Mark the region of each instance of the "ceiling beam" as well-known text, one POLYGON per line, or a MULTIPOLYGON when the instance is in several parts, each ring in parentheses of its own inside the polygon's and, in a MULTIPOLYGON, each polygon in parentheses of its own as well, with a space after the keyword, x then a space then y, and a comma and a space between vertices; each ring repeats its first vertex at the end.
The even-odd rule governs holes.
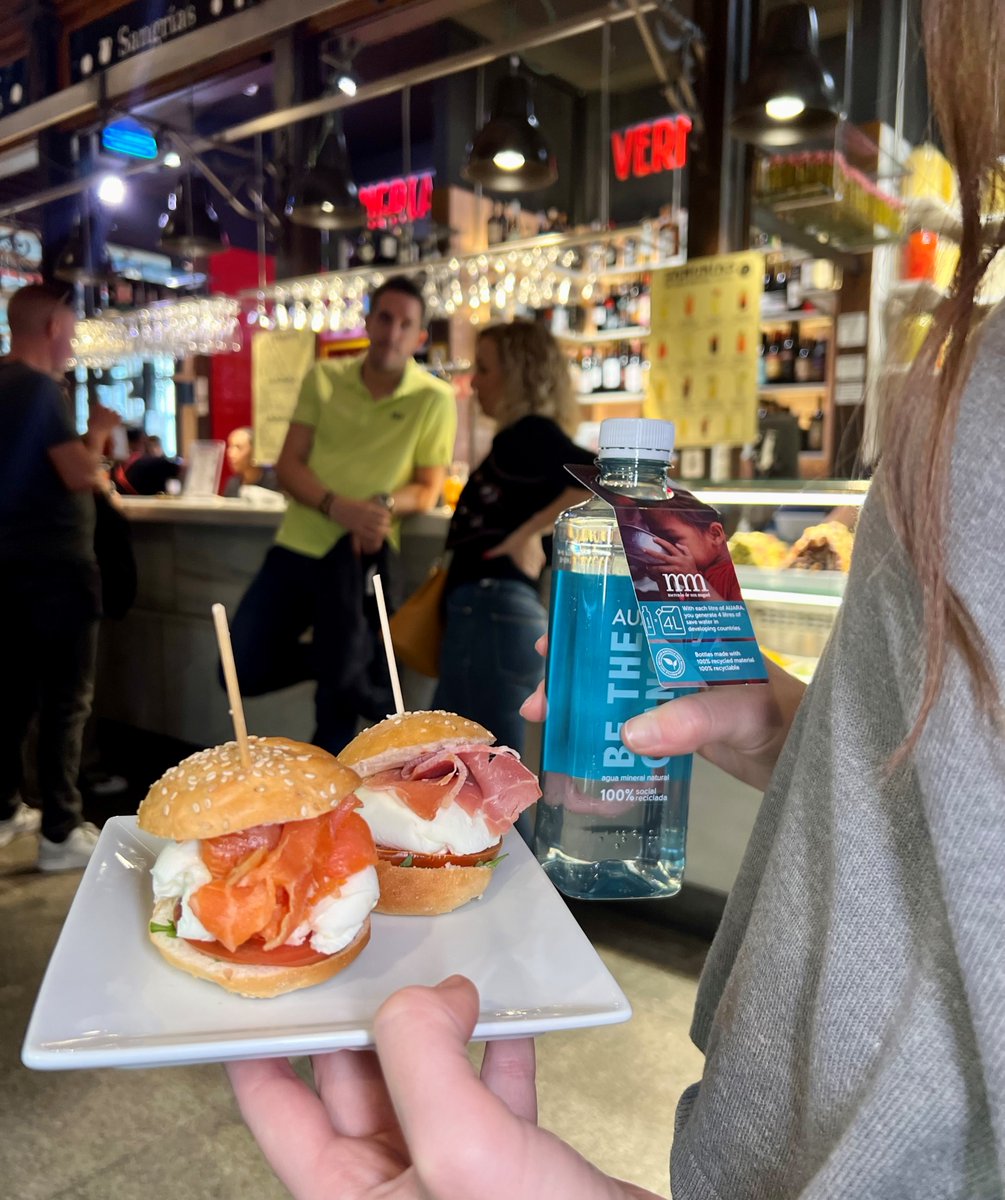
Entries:
POLYGON ((131 96, 149 91, 153 85, 184 72, 191 73, 194 65, 208 61, 241 47, 270 41, 289 27, 348 5, 351 0, 297 0, 294 5, 285 0, 266 0, 262 4, 200 29, 195 30, 110 67, 102 73, 73 85, 0 119, 0 151, 41 133, 46 129, 99 112, 103 102, 122 101, 131 96))

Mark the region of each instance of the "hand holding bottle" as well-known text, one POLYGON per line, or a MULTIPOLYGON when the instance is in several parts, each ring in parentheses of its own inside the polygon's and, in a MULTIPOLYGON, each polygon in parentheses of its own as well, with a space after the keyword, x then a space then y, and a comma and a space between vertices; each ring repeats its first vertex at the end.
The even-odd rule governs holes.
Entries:
MULTIPOLYGON (((805 690, 805 684, 767 659, 768 685, 743 685, 719 687, 677 698, 672 704, 664 704, 627 722, 622 729, 622 739, 631 750, 648 755, 677 755, 695 752, 741 781, 762 790, 766 787, 805 690)), ((521 706, 520 713, 529 721, 543 721, 548 713, 544 682, 521 706)), ((547 636, 535 643, 539 654, 547 654, 547 636)))

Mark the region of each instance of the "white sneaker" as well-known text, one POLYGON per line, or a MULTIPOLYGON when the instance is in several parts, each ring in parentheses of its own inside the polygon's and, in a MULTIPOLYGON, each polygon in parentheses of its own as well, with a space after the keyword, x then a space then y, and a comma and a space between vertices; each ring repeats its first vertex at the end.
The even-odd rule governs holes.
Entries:
POLYGON ((99 831, 93 824, 85 822, 75 827, 65 841, 56 844, 43 836, 40 839, 38 861, 38 869, 43 872, 53 872, 80 869, 86 866, 97 844, 99 831))
POLYGON ((21 801, 11 818, 0 821, 0 847, 6 846, 16 838, 36 833, 40 826, 42 813, 21 801))

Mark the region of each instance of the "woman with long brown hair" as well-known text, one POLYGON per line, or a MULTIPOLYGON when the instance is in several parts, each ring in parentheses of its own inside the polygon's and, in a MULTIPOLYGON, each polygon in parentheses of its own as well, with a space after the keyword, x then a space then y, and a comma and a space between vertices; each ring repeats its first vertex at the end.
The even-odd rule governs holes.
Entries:
MULTIPOLYGON (((964 238, 952 297, 938 310, 928 345, 888 404, 881 462, 863 512, 841 615, 809 689, 775 669, 771 688, 718 688, 676 700, 628 723, 622 735, 636 753, 675 754, 697 750, 738 777, 765 789, 757 823, 702 976, 691 1034, 706 1058, 703 1079, 686 1091, 678 1107, 670 1168, 674 1200, 899 1200, 1002 1197, 1005 1166, 1005 542, 1000 524, 1005 502, 1005 306, 978 322, 977 294, 1003 230, 981 219, 981 200, 1005 150, 1005 4, 1000 0, 923 0, 925 47, 933 108, 960 178, 964 238)), ((332 1056, 319 1064, 321 1100, 275 1064, 240 1064, 231 1069, 242 1111, 297 1197, 331 1194, 352 1174, 342 1200, 376 1197, 624 1199, 652 1194, 604 1175, 536 1125, 532 1048, 524 1042, 493 1042, 477 1080, 464 1051, 479 1009, 472 984, 454 977, 435 989, 411 988, 388 1000, 375 1018, 377 1057, 332 1056), (312 1166, 325 1158, 327 1191, 312 1166)), ((540 695, 524 711, 542 714, 540 695)))
POLYGON ((495 422, 497 431, 487 456, 471 475, 459 499, 446 540, 451 559, 446 586, 446 619, 439 680, 432 706, 462 714, 487 726, 501 743, 523 752, 524 728, 518 705, 543 677, 543 665, 533 646, 546 629, 546 613, 538 594, 538 581, 546 561, 541 535, 551 530, 557 513, 586 495, 563 469, 566 463, 590 463, 593 456, 569 440, 579 419, 567 359, 547 329, 530 321, 518 321, 486 328, 478 338, 472 384, 480 409, 495 422))

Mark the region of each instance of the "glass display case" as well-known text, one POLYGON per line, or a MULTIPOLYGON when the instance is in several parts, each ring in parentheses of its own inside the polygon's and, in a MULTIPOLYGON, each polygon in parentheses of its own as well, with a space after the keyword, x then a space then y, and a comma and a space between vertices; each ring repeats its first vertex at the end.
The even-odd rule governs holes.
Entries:
MULTIPOLYGON (((868 490, 868 481, 745 482, 687 486, 702 500, 719 509, 730 540, 738 577, 762 651, 785 669, 808 683, 820 658, 842 603, 854 539, 854 526, 868 490)), ((735 879, 759 806, 761 794, 696 756, 693 776, 684 893, 690 888, 713 905, 723 902, 735 879)))

